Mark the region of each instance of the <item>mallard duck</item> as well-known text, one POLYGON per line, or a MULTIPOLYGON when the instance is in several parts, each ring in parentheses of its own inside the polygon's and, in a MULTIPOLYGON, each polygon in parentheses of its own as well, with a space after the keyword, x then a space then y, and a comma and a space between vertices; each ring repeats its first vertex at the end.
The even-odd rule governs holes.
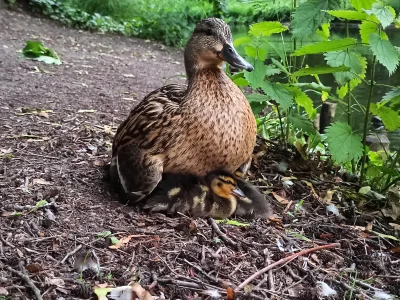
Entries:
POLYGON ((182 174, 164 173, 162 179, 154 190, 145 198, 143 208, 152 212, 163 212, 172 214, 179 213, 187 214, 193 217, 210 217, 218 219, 225 219, 232 215, 236 210, 238 199, 246 196, 237 186, 236 178, 231 173, 221 170, 217 170, 209 173, 205 177, 201 177, 191 174, 182 174))
POLYGON ((266 218, 270 217, 273 213, 268 197, 262 193, 258 188, 249 182, 244 179, 244 174, 239 170, 235 172, 237 185, 239 189, 244 193, 244 197, 238 198, 237 208, 235 214, 237 216, 249 217, 262 218, 266 218))
POLYGON ((220 168, 233 172, 250 161, 256 138, 256 122, 249 104, 241 90, 232 82, 222 69, 225 62, 251 72, 254 68, 239 55, 233 46, 230 28, 224 21, 216 18, 206 18, 197 25, 185 48, 184 59, 188 82, 187 86, 175 84, 166 85, 148 94, 130 113, 127 119, 119 126, 113 142, 110 173, 112 182, 121 186, 132 202, 139 201, 152 192, 162 177, 162 173, 191 173, 198 176, 204 176, 213 170, 220 168))

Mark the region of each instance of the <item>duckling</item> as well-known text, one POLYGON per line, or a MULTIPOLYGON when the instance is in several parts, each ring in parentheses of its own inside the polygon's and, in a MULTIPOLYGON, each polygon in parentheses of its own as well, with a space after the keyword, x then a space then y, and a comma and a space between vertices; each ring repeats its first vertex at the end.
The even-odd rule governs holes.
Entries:
POLYGON ((225 73, 222 68, 224 63, 249 71, 253 71, 253 66, 241 57, 234 48, 230 29, 224 21, 216 18, 207 18, 198 23, 185 48, 184 59, 188 82, 187 86, 175 84, 166 85, 148 94, 130 113, 126 120, 120 124, 113 141, 110 173, 112 184, 121 186, 132 202, 139 202, 152 192, 160 181, 164 173, 190 173, 202 177, 213 170, 223 168, 231 172, 248 163, 251 157, 256 140, 256 122, 248 101, 242 92, 225 73))
POLYGON ((236 177, 237 187, 242 191, 245 196, 243 197, 239 197, 237 203, 237 208, 235 212, 235 216, 247 217, 262 218, 266 218, 270 217, 274 213, 270 204, 269 197, 265 195, 255 186, 243 178, 243 173, 236 171, 235 173, 236 177))
POLYGON ((243 193, 237 186, 236 179, 231 173, 221 170, 217 170, 208 173, 205 177, 201 177, 191 174, 182 174, 164 173, 162 179, 158 185, 149 196, 145 198, 143 208, 152 212, 164 212, 174 214, 178 212, 191 215, 193 217, 210 217, 218 219, 225 219, 232 215, 236 210, 238 199, 240 197, 245 197, 243 193))

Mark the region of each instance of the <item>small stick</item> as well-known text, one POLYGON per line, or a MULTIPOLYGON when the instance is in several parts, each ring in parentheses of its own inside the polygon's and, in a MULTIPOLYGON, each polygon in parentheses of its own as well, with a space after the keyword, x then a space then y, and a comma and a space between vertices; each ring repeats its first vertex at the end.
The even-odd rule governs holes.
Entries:
POLYGON ((334 243, 336 244, 331 244, 319 246, 313 248, 307 249, 301 251, 284 258, 279 260, 272 264, 258 271, 249 277, 244 281, 237 287, 236 286, 235 292, 239 291, 240 290, 252 281, 261 275, 273 268, 280 265, 288 262, 298 257, 318 250, 341 246, 340 245, 339 243, 334 243))
POLYGON ((224 233, 221 230, 218 226, 214 219, 210 218, 208 218, 208 222, 209 224, 212 228, 215 233, 225 242, 233 247, 237 249, 238 248, 238 244, 231 239, 224 233))
MULTIPOLYGON (((31 280, 27 274, 22 271, 18 271, 14 269, 9 266, 5 265, 2 264, 1 267, 6 269, 10 272, 18 276, 27 283, 27 284, 32 290, 37 300, 43 300, 40 291, 36 286, 31 280)), ((21 270, 24 270, 23 266, 20 263, 21 270)))
POLYGON ((67 259, 71 256, 78 252, 82 247, 82 244, 80 244, 80 245, 70 252, 68 252, 62 260, 61 263, 64 264, 67 259))

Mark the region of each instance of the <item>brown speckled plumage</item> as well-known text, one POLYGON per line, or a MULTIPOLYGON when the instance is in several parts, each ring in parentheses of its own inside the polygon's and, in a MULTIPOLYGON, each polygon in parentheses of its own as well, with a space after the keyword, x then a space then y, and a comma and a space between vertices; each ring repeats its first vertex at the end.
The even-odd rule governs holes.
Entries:
POLYGON ((223 168, 232 172, 249 161, 255 144, 256 124, 252 111, 243 93, 229 78, 220 67, 223 62, 221 55, 223 45, 232 44, 230 29, 222 20, 210 18, 202 21, 196 28, 185 50, 185 65, 188 76, 188 86, 171 84, 154 91, 148 95, 133 109, 128 117, 119 127, 113 143, 111 175, 114 182, 119 179, 125 191, 135 196, 136 200, 151 192, 160 180, 163 172, 183 172, 203 176, 214 169, 223 168))

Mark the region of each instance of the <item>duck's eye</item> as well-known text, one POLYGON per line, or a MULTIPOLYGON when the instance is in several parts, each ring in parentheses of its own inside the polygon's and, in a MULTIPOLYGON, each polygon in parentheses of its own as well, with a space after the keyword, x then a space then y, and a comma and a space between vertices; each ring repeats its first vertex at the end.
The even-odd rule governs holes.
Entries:
POLYGON ((209 30, 205 30, 207 31, 205 32, 207 36, 211 36, 213 33, 211 29, 207 29, 209 30))

